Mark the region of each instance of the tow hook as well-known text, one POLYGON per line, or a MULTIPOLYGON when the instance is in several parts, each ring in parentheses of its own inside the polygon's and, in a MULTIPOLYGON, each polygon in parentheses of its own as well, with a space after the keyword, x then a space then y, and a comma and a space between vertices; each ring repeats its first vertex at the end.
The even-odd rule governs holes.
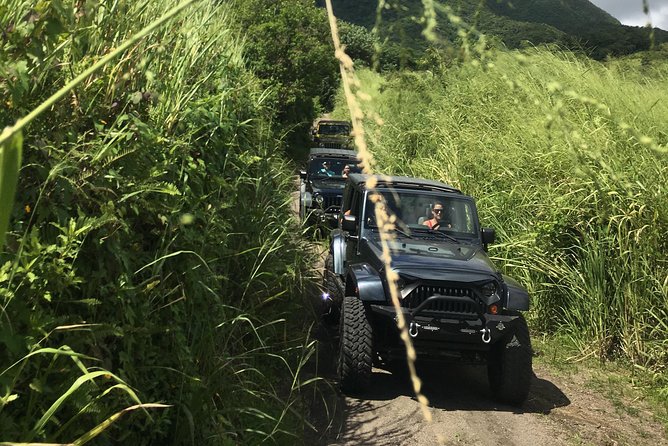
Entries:
POLYGON ((417 337, 418 335, 418 329, 420 326, 417 322, 413 321, 411 321, 409 327, 409 335, 413 338, 417 337))
POLYGON ((489 328, 484 328, 479 331, 482 332, 482 339, 483 343, 487 344, 491 342, 491 332, 489 328))

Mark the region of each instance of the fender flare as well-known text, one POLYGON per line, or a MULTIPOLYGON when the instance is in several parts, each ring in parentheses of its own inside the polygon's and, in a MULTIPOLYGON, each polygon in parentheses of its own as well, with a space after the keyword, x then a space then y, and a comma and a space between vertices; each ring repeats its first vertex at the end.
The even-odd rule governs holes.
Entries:
POLYGON ((300 180, 300 194, 301 206, 304 206, 305 202, 306 188, 306 182, 302 180, 301 182, 300 180))
POLYGON ((344 261, 346 252, 346 248, 347 242, 344 234, 340 229, 336 229, 331 232, 330 254, 331 252, 333 259, 334 273, 339 276, 343 277, 345 270, 344 261))
POLYGON ((311 192, 305 191, 304 192, 302 196, 303 196, 303 204, 305 208, 311 208, 312 206, 312 196, 311 192))
POLYGON ((528 292, 521 284, 511 277, 504 276, 504 281, 507 286, 507 290, 506 309, 520 311, 528 311, 530 306, 530 297, 528 292))
POLYGON ((386 302, 386 295, 384 285, 379 273, 367 263, 362 263, 349 266, 346 276, 346 296, 357 295, 363 302, 386 302))

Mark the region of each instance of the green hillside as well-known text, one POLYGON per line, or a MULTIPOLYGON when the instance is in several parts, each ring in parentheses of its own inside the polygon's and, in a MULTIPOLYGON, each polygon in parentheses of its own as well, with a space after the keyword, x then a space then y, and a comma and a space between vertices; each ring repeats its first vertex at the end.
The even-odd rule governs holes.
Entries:
POLYGON ((520 21, 547 24, 569 33, 578 34, 588 28, 596 28, 606 25, 622 25, 619 21, 587 0, 486 0, 487 7, 496 14, 504 16, 520 21))
MULTIPOLYGON (((651 40, 650 31, 646 28, 621 25, 619 21, 587 0, 513 0, 512 2, 499 0, 486 0, 486 4, 490 11, 499 16, 517 21, 549 25, 571 36, 575 42, 587 50, 591 56, 597 59, 601 59, 609 55, 615 56, 649 49, 651 40)), ((658 29, 654 29, 654 38, 656 43, 668 42, 668 32, 658 29)), ((490 32, 494 33, 494 28, 490 28, 490 32)))
MULTIPOLYGON (((585 52, 596 59, 627 54, 650 49, 650 29, 620 25, 618 20, 586 0, 521 0, 512 2, 497 0, 484 0, 477 2, 458 0, 444 4, 481 32, 498 39, 510 48, 519 48, 527 45, 556 44, 562 47, 585 52)), ((404 48, 411 48, 418 59, 427 46, 421 33, 422 26, 419 22, 423 14, 423 3, 418 0, 408 0, 400 2, 388 2, 389 7, 383 10, 381 17, 384 24, 380 36, 390 42, 385 45, 392 52, 392 43, 398 43, 404 48)), ((376 0, 334 0, 333 5, 338 18, 370 28, 376 23, 376 0)), ((443 39, 450 42, 457 40, 457 30, 449 21, 443 9, 439 7, 438 32, 443 39)), ((668 32, 654 28, 653 37, 656 45, 668 41, 668 32)), ((318 0, 317 4, 324 4, 323 0, 318 0)))

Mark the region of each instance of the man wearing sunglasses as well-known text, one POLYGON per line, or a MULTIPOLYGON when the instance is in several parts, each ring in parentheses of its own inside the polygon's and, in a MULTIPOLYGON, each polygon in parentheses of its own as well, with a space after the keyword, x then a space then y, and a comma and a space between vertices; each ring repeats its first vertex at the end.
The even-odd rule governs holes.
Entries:
POLYGON ((451 224, 445 220, 445 210, 443 204, 437 201, 432 208, 432 218, 424 221, 422 224, 432 229, 437 230, 442 227, 450 228, 451 224))

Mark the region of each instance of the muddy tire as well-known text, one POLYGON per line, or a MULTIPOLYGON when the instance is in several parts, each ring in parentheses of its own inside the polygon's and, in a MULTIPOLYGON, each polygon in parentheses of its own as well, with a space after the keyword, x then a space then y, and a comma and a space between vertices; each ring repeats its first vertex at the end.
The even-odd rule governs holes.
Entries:
POLYGON ((491 389, 494 395, 499 401, 516 406, 521 405, 528 396, 533 375, 532 366, 532 351, 528 327, 524 318, 520 315, 513 331, 509 333, 501 340, 494 345, 488 360, 488 376, 491 389))
POLYGON ((342 305, 339 325, 340 341, 337 368, 340 386, 344 393, 362 393, 369 387, 372 367, 372 330, 362 301, 355 297, 345 297, 342 305))

